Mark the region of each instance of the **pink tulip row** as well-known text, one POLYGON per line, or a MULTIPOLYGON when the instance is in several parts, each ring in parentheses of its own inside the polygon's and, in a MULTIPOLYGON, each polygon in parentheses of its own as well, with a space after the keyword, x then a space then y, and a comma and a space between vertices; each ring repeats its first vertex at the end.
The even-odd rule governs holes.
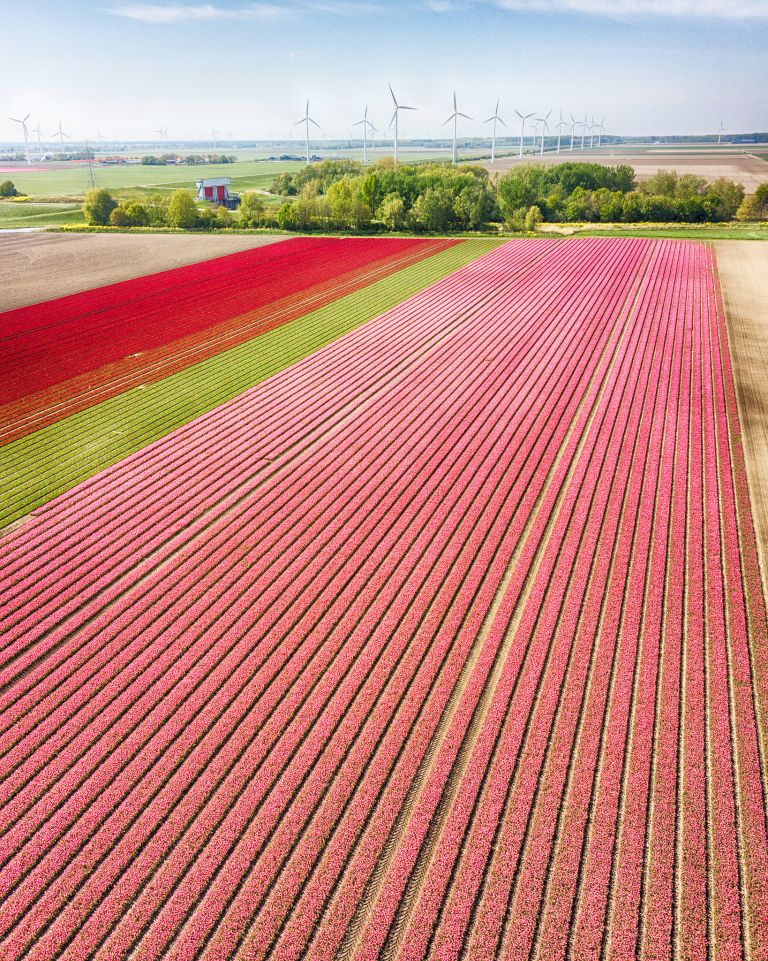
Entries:
MULTIPOLYGON (((102 639, 103 641, 103 637, 99 637, 100 642, 102 639)), ((199 558, 197 558, 197 562, 199 563, 199 558)))
POLYGON ((6 540, 5 572, 16 596, 5 613, 9 639, 1 691, 0 952, 4 958, 336 958, 459 958, 687 956, 745 957, 768 922, 768 855, 755 698, 766 694, 766 668, 752 657, 750 632, 766 650, 765 623, 740 454, 732 448, 736 411, 712 252, 701 244, 597 239, 506 245, 243 396, 81 486, 6 540))

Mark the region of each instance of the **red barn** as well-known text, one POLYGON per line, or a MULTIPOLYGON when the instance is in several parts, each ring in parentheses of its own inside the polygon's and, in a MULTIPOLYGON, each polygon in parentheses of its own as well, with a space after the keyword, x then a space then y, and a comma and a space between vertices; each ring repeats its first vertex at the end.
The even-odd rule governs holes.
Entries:
POLYGON ((238 195, 230 193, 228 188, 232 178, 226 177, 208 178, 197 181, 197 199, 203 200, 221 205, 234 210, 239 204, 240 199, 238 195))

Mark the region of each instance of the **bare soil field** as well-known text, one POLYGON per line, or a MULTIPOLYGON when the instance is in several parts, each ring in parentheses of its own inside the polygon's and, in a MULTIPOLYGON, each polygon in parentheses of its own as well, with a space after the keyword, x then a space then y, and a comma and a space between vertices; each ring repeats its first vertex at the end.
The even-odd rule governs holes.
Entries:
MULTIPOLYGON (((639 181, 647 181, 660 169, 673 169, 682 174, 693 174, 711 181, 724 177, 743 184, 748 193, 752 193, 761 183, 768 182, 768 163, 759 156, 739 150, 725 150, 661 149, 629 151, 624 150, 580 151, 577 146, 572 153, 566 149, 559 154, 548 152, 543 156, 525 155, 524 161, 549 164, 567 162, 591 162, 611 166, 627 163, 634 168, 639 181)), ((502 158, 492 167, 485 161, 483 165, 491 172, 501 172, 511 169, 520 162, 517 158, 502 158)))
POLYGON ((276 242, 284 238, 276 236, 235 235, 101 234, 9 233, 0 235, 0 310, 7 310, 83 291, 92 288, 276 242))
POLYGON ((720 241, 716 245, 718 267, 726 311, 748 479, 764 586, 768 596, 768 299, 765 292, 768 287, 768 244, 720 241))

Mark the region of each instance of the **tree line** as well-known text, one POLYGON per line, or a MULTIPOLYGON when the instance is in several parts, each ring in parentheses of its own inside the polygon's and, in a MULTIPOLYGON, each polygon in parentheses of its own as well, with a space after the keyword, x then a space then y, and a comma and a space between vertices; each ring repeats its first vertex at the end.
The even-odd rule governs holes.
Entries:
POLYGON ((483 167, 427 164, 393 166, 391 159, 366 168, 354 161, 326 161, 276 177, 271 190, 285 199, 281 205, 266 204, 261 194, 246 190, 236 213, 208 203, 198 204, 190 190, 176 190, 170 196, 160 194, 143 201, 117 201, 104 189, 88 193, 83 210, 88 223, 121 226, 169 226, 187 229, 214 229, 230 227, 277 228, 302 232, 329 231, 446 233, 472 231, 534 231, 542 222, 663 223, 670 222, 693 223, 768 219, 768 183, 747 197, 742 185, 721 178, 711 183, 694 175, 662 170, 645 183, 638 183, 631 166, 608 167, 590 163, 565 163, 557 165, 522 164, 493 180, 483 167))

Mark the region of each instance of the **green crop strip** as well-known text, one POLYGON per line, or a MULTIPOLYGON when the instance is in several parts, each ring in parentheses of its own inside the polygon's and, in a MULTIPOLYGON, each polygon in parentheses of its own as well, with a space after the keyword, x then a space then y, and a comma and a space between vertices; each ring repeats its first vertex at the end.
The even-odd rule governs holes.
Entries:
POLYGON ((136 387, 0 448, 0 527, 10 524, 70 488, 273 375, 486 253, 502 241, 481 239, 465 241, 245 343, 146 386, 136 387))

